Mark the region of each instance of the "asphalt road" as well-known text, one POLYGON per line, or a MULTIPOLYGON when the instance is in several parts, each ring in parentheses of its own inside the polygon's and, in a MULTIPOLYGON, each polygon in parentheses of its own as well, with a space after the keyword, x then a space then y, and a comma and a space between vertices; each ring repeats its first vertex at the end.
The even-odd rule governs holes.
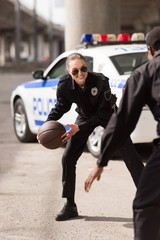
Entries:
MULTIPOLYGON (((73 220, 62 222, 56 222, 55 217, 64 204, 64 199, 61 198, 61 157, 65 148, 60 148, 56 150, 47 150, 37 143, 23 144, 19 142, 15 136, 10 111, 10 107, 9 103, 11 91, 17 84, 31 79, 31 74, 17 74, 11 73, 7 74, 3 73, 0 77, 0 220, 0 240, 83 240, 129 240, 133 239, 132 204, 136 189, 128 172, 123 162, 119 159, 111 160, 105 169, 100 181, 94 183, 89 193, 84 193, 84 181, 95 164, 96 160, 87 151, 83 153, 77 165, 76 202, 78 207, 79 217, 73 220)), ((148 147, 144 149, 142 154, 148 155, 148 147)))

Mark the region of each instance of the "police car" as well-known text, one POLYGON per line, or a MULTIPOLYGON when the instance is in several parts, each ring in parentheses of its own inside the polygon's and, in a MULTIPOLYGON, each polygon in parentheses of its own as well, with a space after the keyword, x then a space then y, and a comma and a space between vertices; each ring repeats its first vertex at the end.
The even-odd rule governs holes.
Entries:
MULTIPOLYGON (((34 140, 39 128, 45 121, 50 111, 55 105, 57 100, 56 97, 56 90, 59 79, 62 76, 67 73, 66 66, 66 59, 69 54, 75 51, 81 53, 85 57, 89 71, 100 72, 107 76, 111 80, 109 80, 112 93, 116 94, 117 98, 117 104, 118 106, 123 93, 123 89, 128 78, 133 70, 147 60, 146 52, 147 50, 145 42, 140 39, 140 41, 133 41, 128 34, 121 34, 116 39, 115 35, 100 34, 90 35, 83 35, 82 38, 83 46, 80 46, 77 50, 65 52, 55 59, 48 67, 45 71, 38 70, 33 73, 35 80, 26 82, 19 85, 13 90, 11 97, 11 109, 14 125, 15 133, 20 142, 29 142, 34 140)), ((134 131, 131 136, 134 143, 152 142, 154 136, 156 124, 147 106, 144 106, 141 116, 135 130, 134 131)), ((98 157, 100 150, 101 137, 104 130, 102 127, 97 127, 89 137, 88 139, 87 146, 93 156, 98 157)), ((73 104, 72 109, 59 120, 62 124, 73 123, 77 115, 75 111, 75 105, 73 104)))

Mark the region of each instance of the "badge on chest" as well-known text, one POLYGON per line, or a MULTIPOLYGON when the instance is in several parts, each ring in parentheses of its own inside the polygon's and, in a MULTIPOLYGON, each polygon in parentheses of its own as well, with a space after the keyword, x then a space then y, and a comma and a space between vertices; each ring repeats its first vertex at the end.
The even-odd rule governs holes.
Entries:
POLYGON ((98 89, 95 87, 91 89, 91 92, 92 96, 96 96, 98 93, 98 89))

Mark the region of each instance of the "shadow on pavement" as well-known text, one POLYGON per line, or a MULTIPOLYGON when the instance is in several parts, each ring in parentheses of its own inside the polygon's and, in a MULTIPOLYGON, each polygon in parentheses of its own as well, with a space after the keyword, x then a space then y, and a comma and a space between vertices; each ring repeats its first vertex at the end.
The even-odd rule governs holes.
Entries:
POLYGON ((115 217, 108 217, 94 216, 91 217, 87 216, 80 216, 78 217, 85 218, 85 221, 99 221, 114 222, 132 222, 134 221, 130 218, 115 217))

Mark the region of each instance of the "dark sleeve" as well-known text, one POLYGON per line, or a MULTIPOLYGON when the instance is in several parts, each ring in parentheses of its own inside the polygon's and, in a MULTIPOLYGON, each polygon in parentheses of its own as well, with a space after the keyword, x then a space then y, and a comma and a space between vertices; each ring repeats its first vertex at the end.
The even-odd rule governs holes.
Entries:
POLYGON ((57 102, 55 106, 55 108, 52 108, 48 116, 46 121, 55 120, 57 120, 61 118, 64 114, 65 113, 69 111, 71 107, 72 103, 68 101, 63 90, 63 88, 58 85, 57 92, 57 102))
POLYGON ((113 114, 106 128, 102 138, 101 151, 101 153, 97 163, 100 166, 106 166, 109 160, 115 152, 116 151, 122 146, 129 136, 134 129, 137 123, 143 107, 145 103, 146 95, 146 86, 144 83, 144 79, 142 75, 138 72, 134 72, 128 80, 126 86, 123 97, 122 97, 119 108, 117 112, 113 114))
POLYGON ((107 77, 103 76, 102 79, 99 80, 100 85, 99 90, 98 102, 97 106, 97 110, 96 110, 94 115, 93 115, 89 118, 83 123, 80 124, 79 127, 80 130, 85 129, 91 126, 95 127, 100 125, 105 126, 106 124, 109 120, 113 112, 113 108, 115 104, 116 100, 115 94, 114 96, 111 92, 111 90, 109 84, 109 80, 107 77))

